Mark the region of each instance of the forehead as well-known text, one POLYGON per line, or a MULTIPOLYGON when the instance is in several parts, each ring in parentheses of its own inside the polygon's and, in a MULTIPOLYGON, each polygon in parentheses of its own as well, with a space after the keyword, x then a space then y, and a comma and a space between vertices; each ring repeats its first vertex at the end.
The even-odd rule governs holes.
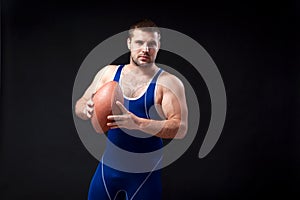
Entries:
POLYGON ((132 33, 133 33, 132 39, 137 40, 159 40, 159 36, 157 32, 151 32, 145 31, 138 29, 134 29, 132 33))

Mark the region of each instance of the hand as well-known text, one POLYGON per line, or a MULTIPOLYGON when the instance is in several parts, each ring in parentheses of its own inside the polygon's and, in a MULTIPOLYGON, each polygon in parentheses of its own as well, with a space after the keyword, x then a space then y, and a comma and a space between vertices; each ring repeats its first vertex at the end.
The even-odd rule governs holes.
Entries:
POLYGON ((139 119, 141 119, 126 109, 122 103, 118 101, 117 100, 116 104, 120 109, 122 113, 121 115, 110 115, 106 118, 109 120, 110 120, 114 121, 112 122, 107 123, 107 127, 108 125, 111 129, 118 128, 134 129, 138 129, 139 127, 139 119))
POLYGON ((89 118, 91 118, 94 110, 94 103, 91 98, 90 100, 88 100, 83 110, 83 113, 89 118))

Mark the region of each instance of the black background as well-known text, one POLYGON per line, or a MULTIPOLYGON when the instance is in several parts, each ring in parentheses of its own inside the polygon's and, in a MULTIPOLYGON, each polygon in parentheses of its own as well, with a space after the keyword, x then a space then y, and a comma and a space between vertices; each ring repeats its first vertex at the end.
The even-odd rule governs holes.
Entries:
POLYGON ((72 90, 77 72, 83 60, 93 48, 107 38, 128 28, 130 24, 144 17, 154 20, 159 26, 179 31, 193 38, 206 49, 218 67, 224 81, 227 94, 227 117, 221 137, 213 150, 203 159, 198 159, 198 153, 209 122, 210 111, 209 96, 201 77, 189 72, 189 65, 163 51, 158 59, 182 72, 191 82, 199 98, 202 119, 197 137, 184 155, 171 165, 163 169, 163 191, 164 199, 249 199, 278 197, 284 199, 299 198, 300 172, 299 160, 300 156, 299 93, 300 89, 299 46, 297 27, 299 23, 299 5, 296 1, 268 2, 236 2, 222 1, 198 2, 198 5, 184 1, 179 3, 173 2, 166 3, 133 1, 121 3, 114 1, 104 3, 100 2, 35 1, 1 0, 1 104, 0 199, 86 199, 90 181, 98 162, 84 147, 76 131, 72 114, 72 90))

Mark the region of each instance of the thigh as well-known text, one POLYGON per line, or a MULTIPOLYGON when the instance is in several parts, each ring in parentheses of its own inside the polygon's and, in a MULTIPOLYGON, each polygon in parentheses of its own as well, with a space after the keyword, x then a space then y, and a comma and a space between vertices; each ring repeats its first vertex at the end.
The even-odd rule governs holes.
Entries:
POLYGON ((149 178, 139 185, 139 187, 134 187, 138 189, 133 193, 131 193, 130 198, 130 199, 135 200, 161 200, 162 196, 162 188, 161 177, 160 172, 154 172, 148 177, 149 178))
POLYGON ((88 195, 88 200, 100 200, 98 199, 104 200, 108 200, 110 199, 107 194, 106 190, 106 186, 104 184, 102 176, 102 169, 101 164, 100 162, 95 172, 90 184, 88 195))

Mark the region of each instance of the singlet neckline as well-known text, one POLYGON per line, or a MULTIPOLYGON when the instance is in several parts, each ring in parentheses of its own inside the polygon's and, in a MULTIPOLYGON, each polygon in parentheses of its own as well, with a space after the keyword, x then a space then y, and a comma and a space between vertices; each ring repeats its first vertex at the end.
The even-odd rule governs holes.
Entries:
MULTIPOLYGON (((128 100, 137 100, 144 96, 147 92, 151 84, 156 76, 161 70, 159 67, 158 69, 150 79, 150 80, 147 84, 146 89, 142 92, 141 93, 139 96, 135 97, 127 97, 123 92, 123 97, 128 100)), ((120 76, 118 81, 121 87, 122 72, 126 65, 122 66, 124 67, 120 66, 118 67, 122 67, 121 71, 120 72, 120 76)), ((157 77, 156 82, 158 78, 159 77, 157 77)))

